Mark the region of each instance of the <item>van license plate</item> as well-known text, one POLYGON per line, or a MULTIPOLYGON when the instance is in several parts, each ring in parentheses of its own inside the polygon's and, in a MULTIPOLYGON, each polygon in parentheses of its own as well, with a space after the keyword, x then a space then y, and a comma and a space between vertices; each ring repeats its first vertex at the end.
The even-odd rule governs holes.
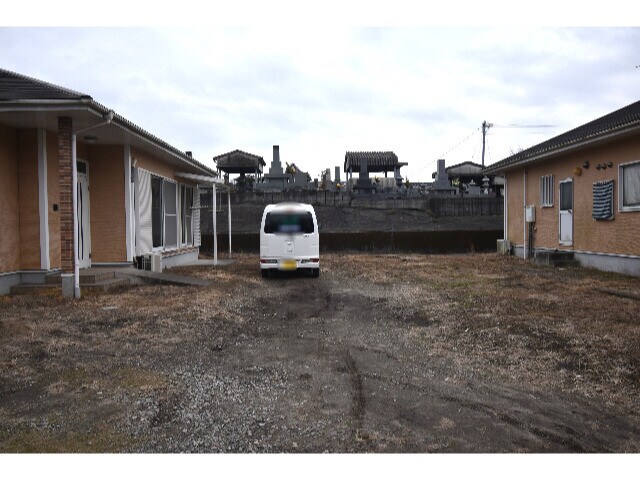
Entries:
POLYGON ((281 268, 284 270, 294 270, 297 268, 297 264, 295 260, 283 260, 281 264, 281 268))

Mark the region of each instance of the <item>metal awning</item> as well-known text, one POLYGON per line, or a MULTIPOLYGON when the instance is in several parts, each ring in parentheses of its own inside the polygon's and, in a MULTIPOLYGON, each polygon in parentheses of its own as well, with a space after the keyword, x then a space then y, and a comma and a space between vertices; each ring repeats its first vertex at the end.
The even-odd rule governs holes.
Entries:
POLYGON ((213 242, 214 265, 218 263, 217 234, 217 217, 216 219, 217 208, 216 187, 218 186, 227 188, 228 198, 228 224, 229 246, 229 254, 231 257, 231 198, 230 200, 231 185, 225 184, 223 179, 217 177, 181 172, 174 172, 174 176, 186 179, 198 182, 198 183, 211 185, 212 189, 212 200, 213 242))
POLYGON ((216 177, 190 173, 184 172, 175 172, 174 174, 178 177, 187 179, 202 183, 215 184, 224 185, 224 180, 220 178, 216 177))

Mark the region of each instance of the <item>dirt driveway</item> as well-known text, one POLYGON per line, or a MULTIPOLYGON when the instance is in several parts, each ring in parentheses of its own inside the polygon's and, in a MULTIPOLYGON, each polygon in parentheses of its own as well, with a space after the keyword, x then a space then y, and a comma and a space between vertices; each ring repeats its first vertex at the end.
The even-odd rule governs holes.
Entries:
POLYGON ((260 279, 255 256, 239 256, 234 266, 178 270, 216 281, 213 287, 142 286, 111 293, 87 294, 80 301, 68 303, 56 295, 0 297, 0 451, 195 452, 640 452, 640 316, 640 279, 587 270, 556 270, 493 254, 438 256, 410 255, 324 254, 320 279, 294 275, 260 279))

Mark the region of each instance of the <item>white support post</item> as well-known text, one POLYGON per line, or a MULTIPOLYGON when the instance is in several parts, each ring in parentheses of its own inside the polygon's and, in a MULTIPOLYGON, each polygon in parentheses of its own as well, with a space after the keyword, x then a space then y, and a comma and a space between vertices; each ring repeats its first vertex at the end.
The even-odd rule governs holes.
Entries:
POLYGON ((503 202, 504 214, 504 224, 503 229, 504 231, 503 236, 504 240, 508 240, 508 195, 507 176, 505 172, 504 177, 503 202))
POLYGON ((126 257, 128 262, 132 262, 134 257, 133 250, 134 245, 133 232, 133 216, 132 197, 131 193, 132 189, 131 168, 131 162, 130 145, 125 143, 124 148, 124 175, 125 189, 124 193, 125 213, 125 225, 126 247, 126 257))
MULTIPOLYGON (((95 125, 77 130, 71 133, 72 179, 72 199, 73 229, 74 233, 73 236, 74 268, 73 279, 74 289, 73 296, 78 300, 81 294, 79 280, 79 236, 77 190, 77 135, 82 132, 109 124, 114 117, 114 113, 111 109, 104 117, 104 121, 95 125)), ((62 274, 63 292, 65 296, 65 278, 71 274, 62 274)))
POLYGON ((231 221, 231 203, 230 192, 230 188, 227 189, 228 193, 228 229, 229 251, 229 258, 231 258, 232 251, 231 240, 232 242, 231 221))
POLYGON ((49 249, 50 243, 49 237, 48 212, 48 185, 47 162, 46 139, 46 130, 43 128, 38 128, 38 178, 40 233, 40 264, 42 270, 50 270, 50 253, 49 249))
POLYGON ((77 193, 77 151, 76 147, 77 137, 77 133, 72 133, 72 139, 71 143, 72 149, 72 205, 73 219, 74 235, 73 240, 74 262, 74 298, 79 299, 81 295, 80 291, 79 276, 78 244, 79 233, 78 216, 77 193))
POLYGON ((523 258, 526 259, 528 258, 527 251, 527 224, 526 220, 527 190, 527 172, 526 167, 523 172, 523 216, 523 243, 524 247, 523 250, 523 258))
POLYGON ((217 252, 218 254, 217 247, 217 208, 216 187, 215 183, 212 183, 212 195, 213 203, 212 207, 213 223, 213 236, 214 258, 214 264, 217 265, 217 252))

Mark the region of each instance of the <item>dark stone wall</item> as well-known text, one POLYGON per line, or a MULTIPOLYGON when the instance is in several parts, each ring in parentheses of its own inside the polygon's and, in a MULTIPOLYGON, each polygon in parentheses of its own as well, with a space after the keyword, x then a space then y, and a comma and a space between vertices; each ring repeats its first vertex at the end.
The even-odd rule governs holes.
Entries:
MULTIPOLYGON (((383 209, 375 208, 315 205, 318 223, 322 225, 321 232, 418 231, 447 230, 451 231, 468 230, 497 230, 503 228, 503 215, 483 214, 465 210, 459 206, 450 209, 459 208, 460 215, 437 215, 428 209, 405 209, 395 208, 383 209)), ((251 233, 259 231, 264 205, 231 205, 232 232, 251 233)), ((212 209, 201 209, 201 231, 203 235, 213 233, 212 209)), ((228 210, 226 205, 217 212, 217 233, 228 232, 228 210)))
MULTIPOLYGON (((421 208, 384 207, 384 200, 371 200, 379 204, 372 206, 327 205, 321 202, 313 205, 320 225, 321 250, 417 251, 432 253, 466 252, 471 251, 495 251, 497 239, 503 238, 502 198, 432 198, 414 199, 423 203, 421 208)), ((234 204, 232 196, 231 212, 232 250, 257 252, 259 248, 259 229, 265 204, 253 202, 234 204)), ((228 251, 228 207, 226 195, 222 195, 216 216, 218 236, 218 253, 228 251)), ((202 208, 201 213, 202 252, 210 252, 212 248, 213 228, 213 216, 211 208, 202 208)), ((387 205, 393 205, 392 200, 387 200, 387 205)), ((236 200, 245 198, 236 194, 236 200)))
MULTIPOLYGON (((413 231, 391 232, 325 232, 320 234, 320 251, 347 251, 351 250, 362 251, 391 252, 450 253, 459 253, 479 251, 496 251, 496 241, 502 237, 502 230, 461 230, 459 231, 429 231, 417 232, 413 231)), ((232 234, 232 252, 259 252, 259 233, 242 233, 232 234)), ((228 252, 228 234, 218 234, 218 254, 228 252)), ((203 235, 201 252, 208 253, 212 251, 212 235, 203 235)))

